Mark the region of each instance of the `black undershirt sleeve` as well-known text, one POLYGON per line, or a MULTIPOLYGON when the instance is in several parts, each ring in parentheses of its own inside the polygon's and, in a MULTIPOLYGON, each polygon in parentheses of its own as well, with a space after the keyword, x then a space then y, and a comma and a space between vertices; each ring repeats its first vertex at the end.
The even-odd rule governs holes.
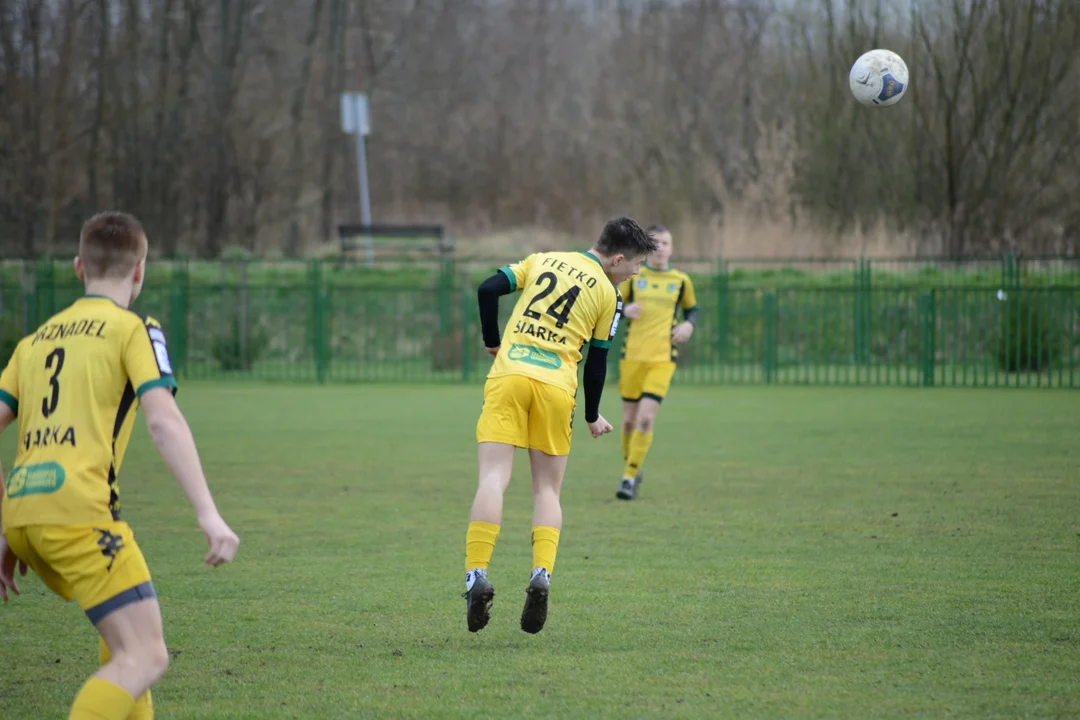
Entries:
POLYGON ((585 402, 585 418, 587 423, 595 422, 599 416, 599 406, 606 377, 608 349, 594 346, 590 346, 588 354, 583 370, 582 380, 585 402))
POLYGON ((698 310, 696 306, 695 307, 684 310, 684 321, 689 322, 696 325, 697 320, 698 310))
POLYGON ((498 320, 498 309, 499 297, 511 293, 511 286, 508 278, 502 271, 497 271, 483 282, 479 287, 477 293, 482 335, 485 346, 491 348, 498 347, 501 341, 498 320))

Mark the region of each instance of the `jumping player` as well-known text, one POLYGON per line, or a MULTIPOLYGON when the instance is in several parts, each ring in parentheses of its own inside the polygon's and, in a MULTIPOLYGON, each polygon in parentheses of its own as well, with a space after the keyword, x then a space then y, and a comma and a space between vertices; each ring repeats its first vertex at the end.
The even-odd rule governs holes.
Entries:
POLYGON ((120 519, 119 475, 139 404, 143 407, 151 439, 194 508, 198 524, 210 546, 204 562, 215 567, 233 560, 240 540, 221 517, 207 487, 192 434, 174 398, 176 387, 161 325, 129 310, 143 284, 148 243, 138 219, 124 213, 103 213, 88 219, 81 232, 75 270, 87 293, 20 342, 0 377, 0 433, 18 417, 18 451, 6 484, 0 478, 0 593, 6 603, 9 590, 16 595, 15 567, 24 575, 28 565, 54 593, 69 601, 75 598, 100 635, 100 669, 83 684, 70 709, 71 720, 145 720, 154 717, 150 689, 164 674, 168 664, 159 605, 146 562, 129 525, 120 519))
POLYGON ((582 348, 590 345, 583 371, 586 422, 594 439, 613 429, 598 412, 606 373, 607 353, 621 315, 621 301, 615 285, 636 274, 647 254, 657 249, 653 239, 631 218, 621 217, 608 221, 595 245, 587 252, 536 253, 493 274, 477 290, 484 344, 495 359, 485 385, 483 407, 477 426, 479 480, 466 537, 466 597, 468 630, 475 633, 487 625, 495 592, 486 574, 501 525, 504 493, 509 483, 516 448, 529 449, 534 509, 532 528, 533 566, 520 623, 523 631, 538 634, 546 622, 549 589, 562 523, 560 492, 571 444, 571 433, 582 348), (498 297, 518 290, 522 293, 508 322, 504 339, 499 337, 498 297))
POLYGON ((624 501, 636 498, 643 479, 642 467, 653 438, 654 423, 660 404, 667 393, 676 368, 678 345, 691 339, 697 318, 696 297, 690 276, 669 266, 672 249, 672 235, 664 226, 656 225, 648 229, 657 246, 638 276, 624 282, 620 290, 627 304, 623 310, 627 320, 619 368, 619 387, 623 402, 622 443, 624 470, 616 496, 624 501), (677 319, 680 307, 683 311, 682 323, 677 319))

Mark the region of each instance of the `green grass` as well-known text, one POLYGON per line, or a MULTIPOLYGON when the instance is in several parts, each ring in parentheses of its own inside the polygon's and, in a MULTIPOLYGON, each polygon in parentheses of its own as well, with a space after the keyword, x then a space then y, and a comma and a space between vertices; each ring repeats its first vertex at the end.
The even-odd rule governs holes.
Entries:
MULTIPOLYGON (((563 495, 565 517, 548 626, 538 637, 517 629, 528 570, 530 504, 525 457, 518 460, 491 572, 498 593, 492 623, 479 635, 466 632, 462 598, 464 532, 475 481, 474 427, 481 400, 480 387, 317 387, 186 383, 178 396, 196 432, 219 505, 243 539, 237 563, 215 571, 200 565, 204 544, 181 493, 163 469, 140 423, 122 472, 122 499, 154 573, 174 662, 155 692, 159 718, 532 717, 1075 717, 1080 714, 1080 488, 1076 480, 1080 407, 1072 393, 989 390, 682 388, 664 402, 640 500, 623 504, 613 499, 620 465, 618 436, 591 440, 580 422, 563 495)), ((60 718, 96 660, 96 639, 75 604, 65 605, 27 577, 23 595, 0 610, 0 717, 60 718)), ((604 405, 610 419, 618 413, 617 393, 610 387, 604 405)), ((1 444, 9 467, 15 442, 9 430, 1 444)))

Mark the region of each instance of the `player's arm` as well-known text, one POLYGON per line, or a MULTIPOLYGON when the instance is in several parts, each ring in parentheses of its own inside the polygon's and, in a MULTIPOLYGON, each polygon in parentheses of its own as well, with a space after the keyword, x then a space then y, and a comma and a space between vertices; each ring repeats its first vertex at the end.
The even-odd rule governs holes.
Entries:
POLYGON ((7 365, 0 375, 0 412, 7 410, 7 420, 0 425, 0 435, 14 417, 17 417, 19 404, 18 359, 23 345, 20 341, 10 358, 7 365))
POLYGON ((611 342, 615 336, 622 311, 622 296, 616 291, 614 301, 608 304, 595 326, 583 372, 582 382, 585 402, 585 418, 595 438, 611 430, 611 425, 599 415, 599 408, 606 376, 608 356, 611 342))
MULTIPOLYGON (((18 405, 17 358, 19 351, 18 347, 0 377, 0 436, 17 416, 18 405)), ((26 564, 15 556, 9 547, 5 537, 0 533, 0 600, 7 602, 9 589, 15 596, 20 594, 15 577, 15 570, 18 566, 20 575, 25 576, 27 572, 26 564)), ((6 495, 2 464, 0 464, 0 498, 6 495)))
POLYGON ((609 349, 591 345, 583 369, 582 381, 585 401, 585 414, 586 422, 590 424, 596 422, 599 417, 599 407, 606 376, 609 349))
POLYGON ((499 298, 520 289, 525 282, 532 259, 531 255, 520 262, 500 268, 480 285, 477 293, 482 335, 485 347, 490 351, 497 350, 501 342, 498 321, 498 306, 499 298))
MULTIPOLYGON (((0 436, 17 416, 19 404, 18 399, 19 392, 18 377, 18 358, 22 346, 21 342, 12 354, 7 365, 0 375, 0 436)), ((6 494, 6 488, 3 483, 4 479, 2 464, 0 464, 0 498, 6 494)))
POLYGON ((616 287, 620 298, 623 298, 624 304, 621 311, 623 315, 634 320, 640 316, 640 304, 636 303, 633 298, 634 278, 632 277, 625 280, 616 287))
MULTIPOLYGON (((0 532, 0 598, 5 604, 8 600, 8 590, 14 595, 21 595, 14 574, 17 566, 20 575, 25 577, 28 569, 26 563, 15 555, 8 545, 6 537, 0 532)), ((6 404, 0 402, 0 434, 14 418, 14 414, 6 404)), ((0 497, 6 496, 6 487, 4 482, 2 465, 0 467, 0 497)))
POLYGON ((136 327, 125 348, 124 361, 126 370, 142 406, 150 436, 163 460, 184 492, 195 511, 198 523, 206 536, 210 549, 204 561, 213 566, 232 561, 240 540, 222 519, 209 490, 191 431, 174 398, 176 385, 167 352, 163 330, 149 319, 144 327, 136 327))
MULTIPOLYGON (((0 401, 0 436, 8 426, 15 418, 15 414, 11 407, 4 401, 0 401)), ((0 460, 0 498, 4 497, 6 493, 6 487, 4 483, 4 476, 2 462, 0 460)), ((0 514, 0 525, 2 525, 2 514, 0 514)))
POLYGON ((682 308, 684 317, 683 322, 672 329, 671 341, 677 344, 689 340, 696 326, 698 312, 696 296, 691 279, 687 275, 683 281, 679 302, 682 308))
POLYGON ((191 430, 169 389, 162 387, 154 387, 143 394, 140 399, 146 418, 149 433, 160 455, 187 497, 196 514, 197 521, 207 538, 210 548, 205 560, 207 564, 215 566, 232 561, 240 540, 221 517, 208 487, 191 430))
POLYGON ((485 347, 489 349, 497 349, 501 343, 498 316, 499 298, 512 292, 512 284, 505 273, 498 271, 482 282, 477 292, 482 335, 485 347))
POLYGON ((692 281, 689 276, 686 276, 684 281, 681 299, 681 304, 684 315, 684 321, 696 325, 698 312, 696 295, 692 281))

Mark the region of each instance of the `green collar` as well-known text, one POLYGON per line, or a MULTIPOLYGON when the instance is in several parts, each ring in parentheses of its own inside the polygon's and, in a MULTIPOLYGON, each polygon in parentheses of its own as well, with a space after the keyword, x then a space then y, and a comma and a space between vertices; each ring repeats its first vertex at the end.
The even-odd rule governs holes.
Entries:
POLYGON ((584 251, 580 253, 589 258, 602 266, 602 262, 595 255, 588 251, 584 251))

